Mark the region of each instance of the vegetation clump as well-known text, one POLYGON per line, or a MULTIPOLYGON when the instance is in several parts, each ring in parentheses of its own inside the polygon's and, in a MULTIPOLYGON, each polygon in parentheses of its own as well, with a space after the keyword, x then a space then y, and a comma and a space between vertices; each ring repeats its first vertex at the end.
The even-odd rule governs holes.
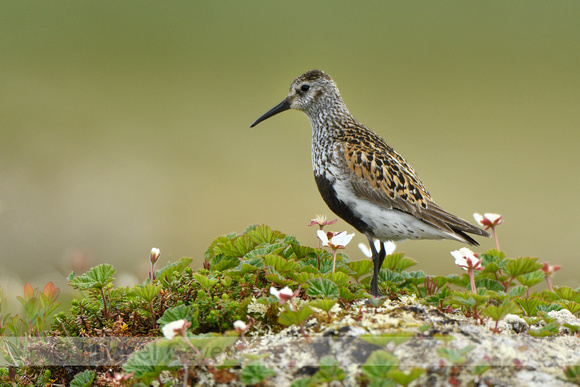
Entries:
MULTIPOLYGON (((381 310, 383 303, 412 297, 422 304, 438 310, 443 314, 462 314, 480 324, 493 321, 492 332, 499 333, 499 322, 511 314, 520 315, 528 325, 538 324, 542 327, 526 334, 542 337, 559 335, 561 326, 547 315, 551 311, 565 309, 577 316, 580 312, 580 292, 567 287, 553 288, 539 292, 530 292, 531 287, 549 277, 556 269, 533 258, 509 258, 497 248, 478 255, 464 248, 452 253, 458 265, 466 271, 463 275, 430 276, 421 271, 408 271, 417 262, 400 252, 390 252, 379 273, 379 288, 384 297, 374 299, 370 294, 370 276, 373 266, 371 260, 351 261, 340 249, 338 233, 318 233, 329 237, 320 239, 332 251, 301 245, 295 238, 264 225, 254 225, 239 234, 228 234, 213 241, 205 253, 204 267, 196 270, 190 267, 191 258, 185 258, 154 271, 161 252, 153 248, 150 258, 152 270, 147 280, 132 287, 114 288, 115 269, 109 264, 98 265, 81 275, 69 275, 69 285, 80 292, 81 298, 74 300, 69 311, 55 313, 60 290, 50 283, 41 291, 26 285, 23 297, 18 298, 25 311, 22 316, 7 314, 1 316, 2 351, 8 366, 0 370, 0 381, 5 385, 42 385, 49 383, 64 385, 147 385, 156 379, 161 385, 204 383, 209 374, 215 383, 260 384, 276 375, 276 371, 264 365, 259 356, 236 356, 237 352, 252 345, 252 340, 259 340, 259 334, 275 333, 291 326, 305 340, 348 315, 362 316, 363 310, 381 310)), ((420 338, 433 327, 426 325, 411 330, 362 335, 360 339, 377 347, 360 363, 357 382, 375 385, 407 385, 416 379, 440 371, 419 367, 401 368, 393 348, 413 337, 420 338)), ((295 379, 294 385, 309 385, 344 380, 347 375, 335 356, 322 356, 310 376, 295 379)), ((459 367, 473 348, 451 349, 443 345, 437 349, 437 356, 453 365, 446 381, 455 385, 464 369, 459 367)), ((578 381, 577 365, 564 368, 562 378, 578 381)), ((474 373, 480 378, 491 367, 482 363, 474 373)), ((313 222, 322 228, 334 222, 313 222)), ((576 335, 577 325, 565 327, 576 335)))

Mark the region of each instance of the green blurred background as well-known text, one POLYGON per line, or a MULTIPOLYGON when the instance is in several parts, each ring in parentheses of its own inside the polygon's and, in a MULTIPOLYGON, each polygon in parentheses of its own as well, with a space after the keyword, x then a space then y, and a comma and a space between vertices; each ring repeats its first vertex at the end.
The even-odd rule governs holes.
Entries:
MULTIPOLYGON (((554 278, 555 284, 578 287, 580 231, 579 179, 580 115, 580 1, 495 1, 397 2, 295 1, 291 2, 63 1, 53 2, 3 1, 0 6, 0 284, 21 293, 23 280, 38 286, 52 280, 62 287, 71 269, 81 273, 91 265, 111 262, 125 281, 145 280, 151 246, 162 249, 161 264, 191 255, 200 266, 205 249, 216 236, 243 230, 251 223, 264 223, 295 236, 304 244, 316 245, 315 230, 306 226, 316 213, 331 214, 317 192, 310 165, 310 126, 306 116, 297 112, 283 113, 250 130, 249 123, 283 99, 293 78, 308 70, 319 67, 334 77, 352 114, 382 136, 412 164, 438 204, 471 222, 473 211, 502 213, 506 222, 499 229, 500 245, 511 256, 533 256, 565 267, 554 278)), ((398 243, 429 274, 460 273, 448 251, 463 247, 449 240, 398 243)), ((362 258, 356 243, 366 241, 360 234, 346 250, 354 260, 362 258)), ((493 240, 480 239, 481 251, 493 247, 493 240)), ((332 229, 355 231, 341 220, 332 229)))

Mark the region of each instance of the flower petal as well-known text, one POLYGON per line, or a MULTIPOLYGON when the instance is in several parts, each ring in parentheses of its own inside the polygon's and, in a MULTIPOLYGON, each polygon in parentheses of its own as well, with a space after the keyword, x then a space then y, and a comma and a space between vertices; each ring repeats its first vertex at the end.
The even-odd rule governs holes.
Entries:
POLYGON ((484 226, 483 222, 484 218, 481 214, 477 213, 474 213, 473 216, 476 222, 482 226, 484 226))
POLYGON ((392 255, 396 248, 396 244, 395 243, 391 241, 386 241, 388 242, 384 242, 385 250, 386 251, 386 255, 392 255))
POLYGON ((363 243, 359 243, 358 246, 359 248, 362 252, 367 258, 372 258, 372 253, 370 249, 367 245, 363 243))
POLYGON ((170 340, 172 339, 179 334, 179 331, 183 328, 186 323, 186 320, 182 319, 174 321, 173 321, 164 325, 161 329, 163 334, 166 338, 170 340))
POLYGON ((247 329, 247 324, 244 322, 240 320, 236 320, 233 324, 234 329, 235 327, 236 332, 241 333, 246 331, 247 329))
POLYGON ((321 241, 323 246, 327 246, 329 242, 327 235, 324 231, 320 230, 317 230, 317 235, 318 237, 321 241))
POLYGON ((336 246, 346 246, 352 239, 355 235, 354 233, 350 234, 347 234, 345 230, 344 232, 339 233, 332 237, 331 241, 330 242, 336 246))
POLYGON ((492 225, 496 225, 501 224, 502 220, 502 215, 498 214, 490 213, 486 213, 485 212, 484 217, 489 220, 492 225))

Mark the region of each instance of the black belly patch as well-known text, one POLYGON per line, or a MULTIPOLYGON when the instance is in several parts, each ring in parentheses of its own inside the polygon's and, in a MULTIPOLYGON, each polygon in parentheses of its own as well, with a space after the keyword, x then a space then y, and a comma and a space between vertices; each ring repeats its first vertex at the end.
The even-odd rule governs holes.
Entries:
POLYGON ((358 217, 354 213, 345 203, 338 199, 336 192, 331 182, 322 175, 315 175, 315 180, 320 193, 323 199, 331 210, 337 215, 351 225, 360 232, 368 236, 372 236, 373 233, 368 224, 363 221, 358 217))

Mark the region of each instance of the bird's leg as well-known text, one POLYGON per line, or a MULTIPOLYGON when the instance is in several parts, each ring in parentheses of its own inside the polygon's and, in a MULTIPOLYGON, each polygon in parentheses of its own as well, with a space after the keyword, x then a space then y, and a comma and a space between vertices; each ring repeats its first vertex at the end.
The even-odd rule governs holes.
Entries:
POLYGON ((372 238, 368 238, 369 243, 372 254, 372 259, 374 266, 373 275, 371 281, 371 292, 374 297, 379 297, 378 284, 378 275, 386 255, 385 247, 383 242, 380 242, 381 247, 379 252, 377 252, 374 242, 372 238))

